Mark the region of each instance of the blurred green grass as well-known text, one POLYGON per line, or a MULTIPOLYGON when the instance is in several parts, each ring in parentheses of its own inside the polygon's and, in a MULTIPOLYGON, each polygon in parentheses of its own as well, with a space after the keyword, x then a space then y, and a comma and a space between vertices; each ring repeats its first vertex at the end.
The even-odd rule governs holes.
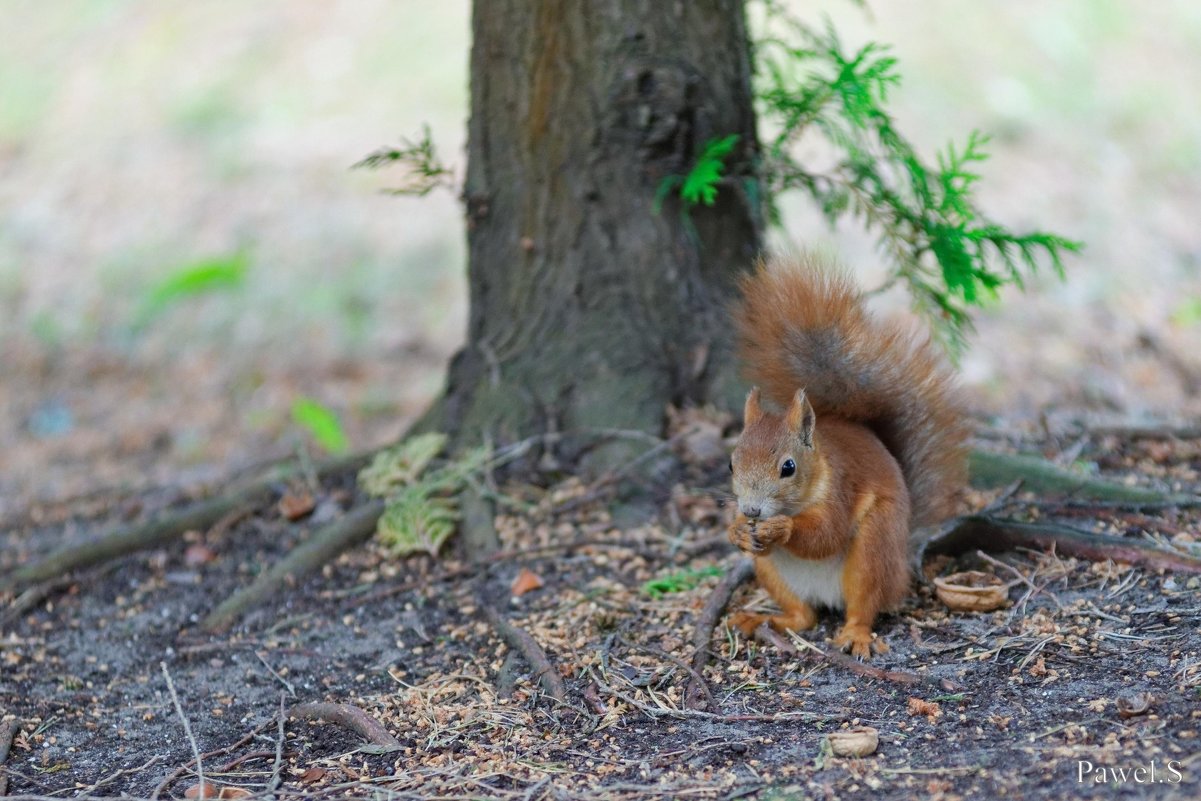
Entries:
MULTIPOLYGON (((358 174, 345 169, 364 154, 430 124, 442 152, 461 168, 466 102, 469 3, 365 2, 349 6, 299 0, 191 4, 125 0, 15 1, 5 8, 13 36, 0 54, 0 143, 9 213, 0 220, 0 335, 90 339, 137 318, 140 301, 174 266, 220 252, 252 251, 255 264, 243 292, 196 315, 173 313, 158 335, 220 345, 286 343, 327 330, 348 331, 341 345, 359 348, 400 319, 414 319, 418 337, 455 342, 461 335, 463 293, 460 218, 454 199, 443 194, 422 202, 389 199, 374 192, 389 183, 386 173, 358 174)), ((1194 202, 1201 166, 1201 105, 1195 102, 1201 47, 1201 5, 1183 0, 1148 5, 1126 0, 990 3, 931 0, 918 6, 875 3, 866 15, 845 1, 796 5, 806 15, 828 14, 849 40, 892 42, 906 80, 897 97, 898 117, 930 151, 975 127, 996 134, 995 157, 985 168, 984 200, 1013 225, 1037 222, 1089 240, 1089 284, 1096 295, 1124 286, 1116 253, 1144 250, 1129 218, 1139 200, 1166 200, 1168 216, 1194 202)), ((870 271, 874 256, 853 232, 832 235, 799 207, 793 240, 832 243, 870 271)), ((1185 235, 1181 250, 1196 253, 1197 237, 1185 235)))
POLYGON ((430 122, 445 153, 461 150, 466 103, 467 3, 362 2, 352 7, 313 2, 212 3, 18 2, 5 7, 12 36, 0 56, 0 161, 5 169, 7 213, 0 223, 0 335, 70 344, 136 328, 150 295, 181 264, 222 253, 253 253, 243 291, 215 303, 177 304, 147 335, 197 346, 280 344, 346 330, 337 348, 359 347, 372 336, 411 338, 428 334, 452 346, 461 324, 462 251, 458 209, 449 195, 419 205, 382 196, 387 176, 353 173, 347 168, 366 153, 430 122))

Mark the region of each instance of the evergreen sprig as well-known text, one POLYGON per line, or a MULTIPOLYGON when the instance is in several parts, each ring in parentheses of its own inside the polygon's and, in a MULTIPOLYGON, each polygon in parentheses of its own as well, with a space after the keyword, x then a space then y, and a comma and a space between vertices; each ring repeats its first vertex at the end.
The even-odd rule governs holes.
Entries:
MULTIPOLYGON (((850 53, 829 22, 819 31, 790 14, 778 0, 761 0, 761 27, 754 39, 755 101, 765 135, 757 171, 769 223, 783 227, 777 199, 785 192, 799 190, 809 193, 831 224, 850 215, 875 234, 892 267, 885 287, 904 281, 919 312, 923 313, 954 356, 960 354, 971 325, 971 307, 981 305, 1007 283, 1022 286, 1025 278, 1047 262, 1062 277, 1064 253, 1079 251, 1081 243, 1045 231, 1015 233, 988 218, 974 201, 973 190, 980 176, 974 169, 987 158, 987 136, 973 130, 960 148, 951 142, 929 165, 898 130, 887 106, 890 91, 900 85, 899 65, 886 46, 872 42, 850 53), (795 158, 796 144, 810 134, 825 141, 832 163, 820 170, 795 158)), ((738 140, 732 135, 708 140, 688 174, 669 176, 658 188, 656 211, 668 194, 678 190, 685 213, 696 204, 712 205, 728 166, 725 162, 738 140)))
POLYGON ((892 264, 888 284, 906 282, 918 310, 924 312, 953 353, 960 353, 971 324, 970 312, 1006 284, 1023 285, 1023 278, 1047 262, 1062 276, 1064 253, 1080 250, 1078 242, 1047 232, 1015 233, 987 218, 972 196, 979 163, 987 159, 987 137, 973 130, 961 148, 953 143, 936 155, 936 165, 927 164, 898 129, 886 107, 889 92, 900 83, 896 60, 882 44, 870 43, 854 52, 847 51, 829 22, 820 32, 791 15, 777 0, 764 0, 763 28, 754 45, 757 109, 766 129, 775 133, 764 142, 761 170, 770 221, 780 224, 777 199, 781 193, 799 188, 812 196, 831 224, 847 215, 860 219, 875 235, 892 264), (824 139, 833 153, 832 165, 821 171, 800 163, 794 155, 796 142, 812 132, 824 139))
POLYGON ((421 137, 415 141, 402 140, 400 147, 385 147, 375 151, 354 164, 353 168, 379 169, 386 166, 397 165, 406 169, 406 173, 400 186, 384 191, 395 195, 423 197, 439 186, 454 188, 453 171, 444 165, 437 155, 428 124, 424 125, 421 137))

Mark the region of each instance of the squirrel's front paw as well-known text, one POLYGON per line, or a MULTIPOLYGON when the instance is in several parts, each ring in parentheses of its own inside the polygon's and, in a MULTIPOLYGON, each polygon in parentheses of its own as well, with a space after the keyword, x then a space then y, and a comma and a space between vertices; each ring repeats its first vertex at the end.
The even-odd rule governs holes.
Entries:
POLYGON ((764 549, 770 548, 787 540, 791 534, 792 528, 792 519, 786 515, 775 515, 759 522, 756 529, 756 534, 760 543, 764 549))
POLYGON ((751 520, 740 515, 729 530, 729 541, 745 553, 753 555, 760 555, 788 538, 791 533, 791 518, 785 515, 778 515, 765 519, 751 520))
POLYGON ((753 555, 761 553, 763 547, 757 532, 757 522, 741 516, 728 529, 729 541, 742 552, 753 555))

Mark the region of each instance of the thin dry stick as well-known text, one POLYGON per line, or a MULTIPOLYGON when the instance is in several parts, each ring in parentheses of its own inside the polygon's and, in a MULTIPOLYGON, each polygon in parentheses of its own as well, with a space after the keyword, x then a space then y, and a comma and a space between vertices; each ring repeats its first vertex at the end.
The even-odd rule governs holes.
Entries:
POLYGON ((257 759, 272 758, 277 754, 274 750, 262 750, 247 753, 230 760, 220 767, 217 773, 224 774, 228 773, 246 762, 257 759))
POLYGON ((127 775, 134 775, 142 772, 148 769, 164 759, 163 755, 154 755, 146 762, 141 765, 130 768, 120 769, 91 785, 79 791, 79 795, 87 796, 127 775))
POLYGON ((651 655, 666 659, 685 671, 691 677, 691 681, 699 686, 705 697, 706 708, 716 708, 716 703, 710 688, 701 675, 693 667, 683 660, 668 652, 661 649, 630 642, 623 639, 621 641, 627 646, 651 655))
MULTIPOLYGON (((989 555, 982 550, 978 550, 976 555, 983 560, 996 567, 1004 569, 1016 576, 1015 580, 1006 583, 1006 590, 1018 584, 1024 584, 1029 588, 1015 608, 1019 612, 1024 609, 1028 600, 1035 595, 1045 590, 1034 584, 1032 580, 1014 567, 989 555)), ((1058 601, 1054 596, 1048 593, 1058 606, 1058 601)))
POLYGON ((282 781, 283 753, 284 742, 286 735, 285 727, 286 723, 285 700, 285 693, 281 691, 279 707, 279 721, 276 746, 276 750, 271 782, 268 788, 269 797, 273 798, 282 781))
POLYGON ((402 748, 402 744, 392 735, 379 722, 357 706, 343 703, 307 703, 294 706, 287 710, 288 715, 295 718, 333 723, 354 732, 372 744, 384 749, 395 750, 402 748))
POLYGON ((222 631, 228 629, 253 606, 278 594, 289 580, 301 578, 325 565, 343 551, 369 538, 375 531, 377 522, 384 509, 383 501, 373 501, 354 509, 339 519, 313 532, 308 540, 294 549, 263 573, 250 585, 237 592, 216 608, 200 625, 206 631, 222 631))
POLYGON ((160 661, 160 666, 176 711, 182 723, 186 735, 192 749, 202 796, 207 795, 207 787, 205 783, 202 762, 198 744, 193 734, 188 720, 183 710, 174 685, 165 662, 160 661))
POLYGON ((267 661, 261 651, 256 650, 254 653, 256 657, 274 678, 278 680, 292 698, 296 698, 296 694, 294 686, 280 675, 267 661))
POLYGON ((714 589, 695 624, 692 644, 694 649, 691 664, 693 677, 688 686, 685 696, 685 705, 690 709, 699 709, 706 698, 711 698, 711 694, 703 679, 703 671, 708 660, 709 646, 713 633, 722 614, 736 590, 751 578, 753 571, 753 561, 744 559, 737 563, 714 589))
POLYGON ((16 720, 11 720, 0 729, 0 798, 7 794, 8 775, 5 767, 12 744, 20 727, 20 722, 16 720))
POLYGON ((492 606, 481 602, 479 606, 483 615, 509 647, 521 653, 533 670, 545 692, 562 705, 567 703, 566 688, 560 675, 539 643, 527 632, 508 621, 492 606))
MULTIPOLYGON (((273 717, 249 732, 240 739, 229 745, 206 752, 200 755, 201 758, 207 759, 228 754, 249 743, 276 721, 273 717)), ((177 768, 159 783, 151 797, 151 801, 156 801, 169 786, 191 768, 196 760, 192 760, 177 768)))

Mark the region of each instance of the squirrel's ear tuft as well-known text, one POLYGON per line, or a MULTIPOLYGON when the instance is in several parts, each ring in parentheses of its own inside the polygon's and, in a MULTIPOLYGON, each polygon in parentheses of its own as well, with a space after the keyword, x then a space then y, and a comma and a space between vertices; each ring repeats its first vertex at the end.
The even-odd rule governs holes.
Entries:
POLYGON ((744 408, 744 427, 750 426, 759 420, 763 415, 760 403, 760 389, 756 386, 751 389, 747 396, 744 408))
POLYGON ((815 412, 803 389, 797 389, 793 397, 785 416, 786 423, 790 431, 798 437, 806 447, 813 448, 813 434, 815 426, 815 412))

